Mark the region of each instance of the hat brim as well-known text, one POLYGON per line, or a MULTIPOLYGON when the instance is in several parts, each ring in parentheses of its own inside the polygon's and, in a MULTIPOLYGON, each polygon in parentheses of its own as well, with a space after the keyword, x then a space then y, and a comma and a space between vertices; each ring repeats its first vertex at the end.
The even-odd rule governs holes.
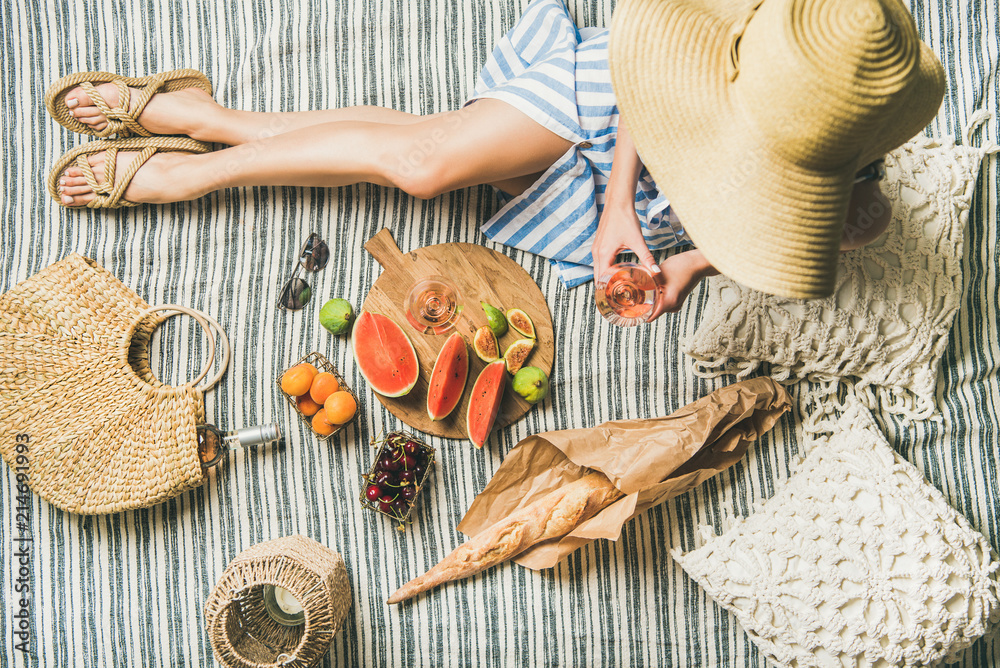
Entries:
MULTIPOLYGON (((922 94, 919 104, 902 104, 884 124, 868 155, 826 171, 795 164, 754 134, 753 125, 729 85, 727 65, 733 32, 748 12, 747 3, 649 0, 624 0, 617 9, 612 24, 609 61, 618 104, 643 161, 676 212, 688 235, 716 269, 748 287, 789 298, 816 298, 829 296, 834 288, 837 259, 856 169, 913 137, 933 116, 939 104, 922 94)), ((943 75, 932 53, 922 44, 919 85, 939 87, 943 96, 943 75)))

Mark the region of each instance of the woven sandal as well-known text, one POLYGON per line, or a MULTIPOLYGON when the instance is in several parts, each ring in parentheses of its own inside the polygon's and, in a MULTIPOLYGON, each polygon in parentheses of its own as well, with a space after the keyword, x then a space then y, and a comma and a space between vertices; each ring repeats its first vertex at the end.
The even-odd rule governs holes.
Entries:
POLYGON ((188 138, 169 136, 155 136, 97 140, 79 146, 62 155, 50 172, 47 184, 50 195, 62 205, 58 181, 67 168, 73 165, 80 167, 88 184, 96 194, 95 198, 85 205, 89 208, 104 208, 109 209, 136 206, 140 204, 123 198, 124 193, 136 173, 149 158, 159 151, 171 151, 205 153, 211 150, 211 145, 188 138), (127 166, 121 180, 116 184, 116 160, 118 151, 139 151, 127 166), (103 181, 99 182, 86 156, 107 151, 103 181))
POLYGON ((44 96, 47 110, 60 124, 74 132, 101 137, 116 135, 120 137, 141 136, 147 137, 153 135, 138 123, 138 118, 153 95, 162 92, 170 92, 192 87, 200 88, 212 95, 212 87, 206 75, 195 69, 180 69, 142 77, 126 77, 106 72, 79 72, 62 77, 51 85, 44 96), (77 86, 83 89, 108 120, 108 126, 99 132, 73 117, 65 101, 66 95, 77 86), (97 92, 96 85, 113 82, 119 90, 119 106, 113 107, 97 92), (130 94, 129 87, 140 89, 134 96, 130 94), (122 100, 129 104, 130 108, 121 107, 122 100))

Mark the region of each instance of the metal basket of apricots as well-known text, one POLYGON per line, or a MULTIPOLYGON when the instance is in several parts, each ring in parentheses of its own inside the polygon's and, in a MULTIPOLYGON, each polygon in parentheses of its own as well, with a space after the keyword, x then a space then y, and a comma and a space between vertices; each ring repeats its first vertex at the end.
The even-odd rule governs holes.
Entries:
POLYGON ((356 417, 358 405, 357 398, 332 363, 319 352, 311 352, 283 372, 276 382, 281 392, 294 409, 307 423, 315 435, 322 440, 328 440, 356 417))

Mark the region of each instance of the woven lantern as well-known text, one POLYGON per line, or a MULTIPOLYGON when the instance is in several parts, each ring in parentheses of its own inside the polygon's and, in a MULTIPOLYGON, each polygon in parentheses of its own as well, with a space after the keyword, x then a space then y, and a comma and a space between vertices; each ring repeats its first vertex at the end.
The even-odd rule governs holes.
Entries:
POLYGON ((217 661, 231 668, 264 668, 268 667, 305 668, 318 664, 326 654, 335 635, 342 626, 351 603, 351 593, 344 561, 338 553, 307 537, 294 535, 260 543, 242 552, 231 562, 210 594, 205 606, 206 627, 217 661), (286 626, 273 619, 265 605, 265 590, 267 586, 279 587, 289 592, 303 607, 304 621, 296 626, 286 626))

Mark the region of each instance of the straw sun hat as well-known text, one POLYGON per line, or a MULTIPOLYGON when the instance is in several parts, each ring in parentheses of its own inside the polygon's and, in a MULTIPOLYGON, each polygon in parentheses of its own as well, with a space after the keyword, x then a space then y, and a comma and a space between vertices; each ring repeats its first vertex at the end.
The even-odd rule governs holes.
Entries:
POLYGON ((936 113, 945 91, 943 69, 933 52, 919 40, 912 17, 898 0, 622 0, 613 16, 609 60, 617 100, 642 159, 675 210, 691 239, 719 271, 750 287, 785 297, 812 298, 828 296, 833 291, 838 251, 856 172, 921 131, 936 113))

